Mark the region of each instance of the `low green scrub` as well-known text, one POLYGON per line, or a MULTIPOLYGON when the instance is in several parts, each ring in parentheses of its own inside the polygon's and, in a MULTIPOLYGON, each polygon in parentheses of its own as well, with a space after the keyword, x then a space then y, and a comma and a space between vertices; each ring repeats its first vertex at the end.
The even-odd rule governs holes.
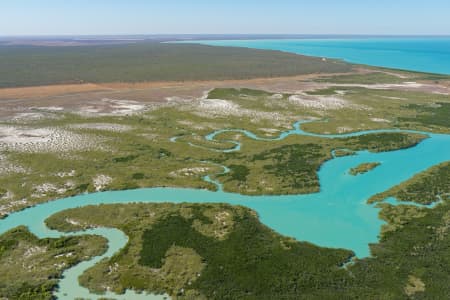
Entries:
POLYGON ((288 76, 325 72, 329 73, 346 72, 351 71, 351 65, 338 61, 329 61, 325 62, 318 58, 309 57, 275 51, 268 51, 251 49, 181 44, 164 44, 153 42, 146 42, 122 45, 101 45, 68 47, 0 46, 0 58, 0 87, 12 87, 70 83, 99 82, 179 81, 198 80, 249 79, 247 78, 288 76))
POLYGON ((401 118, 399 119, 405 122, 419 123, 425 126, 433 126, 450 128, 450 117, 449 119, 450 111, 450 103, 437 103, 433 105, 421 105, 411 104, 407 106, 408 109, 412 109, 416 111, 417 115, 413 118, 401 118))
MULTIPOLYGON (((422 140, 425 136, 399 133, 373 134, 344 139, 329 139, 299 136, 292 136, 280 141, 255 141, 235 132, 228 132, 218 135, 216 141, 208 141, 203 137, 215 130, 223 128, 235 128, 246 129, 262 137, 274 138, 291 127, 293 123, 304 115, 315 114, 289 102, 288 95, 278 94, 274 98, 272 93, 248 89, 217 89, 210 92, 210 97, 220 97, 238 103, 248 115, 228 114, 212 117, 189 104, 184 104, 179 107, 161 107, 141 114, 124 117, 120 116, 81 117, 75 114, 56 114, 58 118, 38 120, 28 125, 33 128, 52 128, 69 131, 81 135, 88 140, 98 142, 98 147, 86 151, 32 152, 10 151, 3 153, 11 164, 23 167, 24 173, 4 173, 0 178, 0 187, 8 192, 9 198, 0 199, 0 215, 5 215, 35 203, 101 190, 120 190, 147 187, 184 187, 214 189, 214 185, 201 180, 206 175, 214 176, 222 171, 218 166, 207 162, 215 162, 236 169, 230 173, 216 178, 223 184, 226 191, 252 195, 271 194, 293 194, 317 192, 320 188, 316 173, 322 163, 331 158, 331 150, 336 149, 386 151, 414 146, 422 140), (121 132, 87 129, 66 129, 90 123, 105 123, 125 126, 131 130, 121 132), (220 153, 237 145, 230 141, 240 141, 242 148, 234 153, 220 153), (110 179, 100 185, 95 182, 98 177, 110 179), (44 193, 38 190, 50 184, 53 188, 44 193), (281 120, 274 123, 271 118, 273 114, 281 120), (175 136, 180 136, 174 143, 169 140, 175 136), (70 172, 72 176, 59 176, 70 172), (18 204, 9 205, 10 201, 18 204)), ((316 122, 305 124, 301 127, 312 126, 320 132, 325 132, 331 127, 347 126, 349 111, 330 111, 335 117, 326 122, 316 122)), ((352 121, 363 125, 363 118, 369 118, 366 110, 350 112, 357 118, 352 121)), ((358 98, 370 95, 368 90, 362 88, 347 96, 358 98)), ((414 94, 418 101, 425 101, 427 94, 414 94)), ((382 123, 365 123, 369 129, 382 123)), ((385 96, 400 96, 389 91, 385 96)), ((385 91, 371 91, 379 95, 385 91)), ((371 111, 374 117, 381 115, 371 111)))
POLYGON ((268 97, 272 95, 272 93, 266 92, 261 90, 257 90, 245 88, 238 89, 232 88, 216 88, 208 93, 208 99, 219 99, 234 100, 238 100, 242 98, 240 97, 268 97))
MULTIPOLYGON (((305 124, 301 127, 307 131, 318 133, 341 133, 340 128, 349 131, 361 131, 371 129, 381 129, 396 128, 449 133, 449 127, 444 127, 445 120, 433 125, 433 120, 428 120, 429 124, 425 121, 416 120, 416 117, 430 117, 433 113, 433 109, 439 108, 437 105, 429 103, 449 103, 450 99, 447 95, 443 95, 422 91, 401 90, 393 88, 389 89, 373 89, 360 87, 346 86, 339 86, 315 90, 307 92, 308 94, 319 97, 331 96, 343 99, 357 105, 361 105, 361 109, 343 109, 328 111, 321 115, 320 117, 328 120, 328 122, 317 122, 305 124), (429 112, 420 112, 421 109, 429 109, 429 112)), ((442 116, 436 111, 439 120, 444 119, 448 112, 442 111, 442 116)))
POLYGON ((373 73, 361 74, 341 75, 337 76, 327 77, 322 77, 315 80, 315 81, 320 82, 332 83, 341 84, 383 84, 402 83, 409 80, 401 77, 381 72, 371 72, 373 73))
POLYGON ((103 237, 95 236, 65 237, 54 239, 39 239, 28 231, 25 227, 18 227, 7 232, 0 236, 0 267, 2 271, 0 273, 0 297, 8 299, 53 299, 52 292, 56 287, 59 279, 62 275, 63 271, 79 263, 80 262, 101 254, 106 250, 107 245, 106 241, 103 237))
POLYGON ((6 196, 8 191, 6 189, 2 188, 0 188, 0 198, 4 197, 5 196, 6 196))

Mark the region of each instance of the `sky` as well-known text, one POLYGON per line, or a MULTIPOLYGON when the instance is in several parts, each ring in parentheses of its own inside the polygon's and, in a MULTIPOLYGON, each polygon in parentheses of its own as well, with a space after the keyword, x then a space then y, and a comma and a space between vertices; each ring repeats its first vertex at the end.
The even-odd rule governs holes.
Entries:
POLYGON ((115 35, 138 34, 367 34, 450 35, 450 0, 272 0, 0 0, 0 36, 25 35, 115 35))

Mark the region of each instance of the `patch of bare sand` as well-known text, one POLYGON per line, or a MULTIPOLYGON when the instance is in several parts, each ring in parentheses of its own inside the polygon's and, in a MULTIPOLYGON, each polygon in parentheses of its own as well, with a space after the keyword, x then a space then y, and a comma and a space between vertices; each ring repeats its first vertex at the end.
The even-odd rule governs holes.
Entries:
POLYGON ((341 127, 337 127, 337 129, 336 129, 339 134, 342 134, 352 132, 354 129, 351 127, 343 126, 341 127))
POLYGON ((404 289, 405 293, 410 297, 416 294, 417 293, 424 292, 425 290, 425 285, 421 279, 411 275, 408 278, 408 282, 404 289))
POLYGON ((11 212, 16 211, 21 208, 23 208, 29 205, 28 201, 25 199, 23 199, 15 201, 10 201, 10 199, 7 199, 6 203, 2 203, 0 200, 0 218, 2 218, 10 214, 11 212))
POLYGON ((106 188, 113 180, 113 178, 109 176, 103 174, 99 174, 101 175, 97 175, 94 179, 93 177, 93 183, 96 191, 100 191, 106 188))
POLYGON ((342 98, 333 96, 313 96, 305 94, 297 94, 289 97, 289 102, 302 107, 317 110, 337 110, 346 108, 358 110, 366 109, 368 108, 361 105, 355 104, 342 98))
POLYGON ((388 119, 378 118, 371 118, 370 120, 377 123, 391 123, 391 121, 387 120, 388 119))
POLYGON ((133 100, 113 99, 105 98, 97 105, 92 105, 81 107, 79 110, 75 111, 76 113, 87 116, 100 116, 123 115, 130 115, 146 110, 146 105, 133 100))
POLYGON ((133 129, 133 127, 126 125, 110 123, 85 123, 81 124, 77 124, 69 125, 69 128, 74 129, 79 129, 98 130, 102 131, 121 132, 125 132, 133 129))
POLYGON ((270 120, 278 124, 283 123, 290 122, 289 117, 285 114, 277 112, 268 112, 249 109, 243 108, 239 105, 229 100, 217 99, 207 99, 203 97, 192 103, 187 109, 191 109, 193 113, 202 117, 210 118, 214 118, 218 116, 229 116, 248 117, 253 122, 257 122, 261 120, 270 120))
POLYGON ((203 174, 210 170, 209 169, 208 167, 192 167, 190 168, 185 168, 174 171, 169 173, 169 176, 174 177, 184 177, 195 176, 199 174, 203 174))
POLYGON ((33 128, 20 126, 0 125, 0 150, 24 152, 55 152, 78 151, 92 149, 99 149, 98 140, 84 135, 74 133, 66 130, 55 128, 33 128))
POLYGON ((34 198, 39 198, 47 196, 49 194, 56 194, 61 195, 65 194, 68 190, 70 190, 75 187, 75 183, 72 181, 67 181, 65 184, 58 186, 52 183, 44 183, 33 187, 33 194, 30 196, 34 198))

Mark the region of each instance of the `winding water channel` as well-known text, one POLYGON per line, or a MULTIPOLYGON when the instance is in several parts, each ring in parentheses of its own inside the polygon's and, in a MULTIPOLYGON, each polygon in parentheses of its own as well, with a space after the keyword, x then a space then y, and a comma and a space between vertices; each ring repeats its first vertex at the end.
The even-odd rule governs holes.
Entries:
MULTIPOLYGON (((262 222, 283 235, 291 236, 301 241, 306 241, 325 247, 352 249, 359 258, 370 256, 369 243, 376 243, 383 221, 378 218, 379 209, 365 202, 372 196, 388 189, 435 165, 450 160, 450 135, 411 131, 391 130, 381 130, 367 131, 338 135, 323 135, 304 132, 300 127, 302 122, 297 122, 293 129, 282 133, 279 137, 272 139, 261 138, 248 131, 229 129, 217 131, 204 137, 208 140, 215 140, 219 134, 226 132, 239 132, 250 138, 260 140, 281 140, 291 135, 315 136, 325 138, 343 138, 381 132, 411 132, 425 134, 430 137, 414 147, 395 151, 376 153, 362 151, 350 156, 334 158, 323 165, 318 173, 321 186, 320 193, 303 195, 269 196, 247 196, 223 192, 220 184, 207 175, 204 180, 217 184, 219 188, 217 192, 193 189, 173 188, 152 188, 123 191, 114 191, 81 195, 74 197, 61 199, 38 205, 12 214, 0 222, 0 234, 21 225, 25 225, 40 238, 87 234, 89 233, 102 235, 110 241, 108 251, 103 255, 82 263, 66 271, 55 296, 59 299, 73 299, 77 297, 96 299, 103 297, 122 299, 161 299, 167 295, 142 295, 129 291, 124 295, 107 294, 102 296, 90 294, 88 290, 80 286, 77 279, 83 272, 103 259, 111 256, 125 246, 128 240, 124 233, 116 229, 99 228, 88 231, 68 234, 52 230, 46 227, 44 221, 53 214, 68 209, 90 205, 128 203, 158 203, 165 202, 180 203, 184 202, 201 203, 224 203, 247 206, 258 213, 262 222), (348 170, 366 162, 379 162, 381 165, 367 173, 357 176, 350 176, 348 170)), ((239 151, 240 143, 236 142, 236 146, 224 152, 239 151)))

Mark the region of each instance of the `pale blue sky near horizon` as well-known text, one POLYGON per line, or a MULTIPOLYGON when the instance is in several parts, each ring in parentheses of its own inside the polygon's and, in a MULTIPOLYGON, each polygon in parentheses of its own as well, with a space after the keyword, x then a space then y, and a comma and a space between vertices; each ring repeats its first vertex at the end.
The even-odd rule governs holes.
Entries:
POLYGON ((115 35, 138 34, 355 34, 426 35, 450 35, 450 0, 364 0, 314 0, 227 0, 190 0, 71 0, 0 0, 0 36, 27 35, 115 35))

